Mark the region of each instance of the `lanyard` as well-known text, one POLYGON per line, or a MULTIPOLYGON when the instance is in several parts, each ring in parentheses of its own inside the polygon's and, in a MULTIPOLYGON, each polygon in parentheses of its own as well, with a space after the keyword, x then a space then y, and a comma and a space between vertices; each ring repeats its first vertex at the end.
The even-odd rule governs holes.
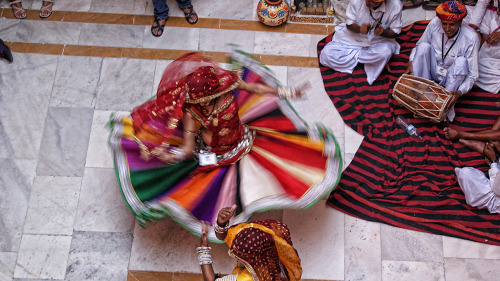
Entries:
POLYGON ((444 52, 444 44, 445 46, 444 38, 444 34, 442 34, 442 64, 444 65, 445 58, 446 58, 448 54, 455 44, 458 41, 461 29, 461 27, 459 27, 459 30, 455 40, 454 41, 450 47, 447 51, 445 55, 444 52))
POLYGON ((378 23, 380 24, 385 13, 386 12, 382 12, 382 14, 379 19, 376 19, 372 14, 372 9, 369 9, 369 11, 371 18, 376 22, 374 23, 378 23))

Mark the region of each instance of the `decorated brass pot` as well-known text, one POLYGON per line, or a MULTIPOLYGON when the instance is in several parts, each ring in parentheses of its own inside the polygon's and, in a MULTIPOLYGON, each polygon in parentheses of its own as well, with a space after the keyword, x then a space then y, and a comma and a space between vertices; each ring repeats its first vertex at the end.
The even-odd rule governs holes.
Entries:
POLYGON ((269 26, 277 26, 283 24, 287 20, 289 12, 289 6, 286 0, 260 0, 257 7, 257 13, 260 21, 265 24, 269 26))

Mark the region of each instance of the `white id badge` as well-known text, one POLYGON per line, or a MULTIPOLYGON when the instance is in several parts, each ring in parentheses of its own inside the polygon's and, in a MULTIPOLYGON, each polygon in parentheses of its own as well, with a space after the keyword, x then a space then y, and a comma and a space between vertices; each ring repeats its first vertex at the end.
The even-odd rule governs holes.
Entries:
POLYGON ((217 164, 217 161, 216 154, 212 152, 209 152, 205 153, 200 153, 199 156, 199 165, 202 166, 213 165, 217 164))
POLYGON ((438 75, 439 75, 443 77, 446 77, 447 71, 444 67, 438 67, 438 71, 437 69, 438 75))

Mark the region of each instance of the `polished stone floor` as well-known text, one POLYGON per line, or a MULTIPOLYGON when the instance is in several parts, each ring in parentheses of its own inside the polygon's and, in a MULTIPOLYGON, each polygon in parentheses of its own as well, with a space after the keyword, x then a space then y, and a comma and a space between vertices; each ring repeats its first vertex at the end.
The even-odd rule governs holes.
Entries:
MULTIPOLYGON (((10 45, 14 53, 14 63, 0 62, 0 280, 201 280, 195 254, 199 238, 190 234, 170 219, 156 223, 145 229, 137 225, 122 199, 112 167, 112 161, 106 144, 107 134, 106 123, 111 112, 130 110, 154 94, 162 72, 171 60, 188 51, 200 51, 222 62, 228 43, 236 43, 244 50, 256 55, 274 71, 283 83, 293 85, 308 80, 313 85, 304 98, 292 103, 307 121, 325 123, 335 134, 342 148, 345 165, 349 164, 363 138, 345 126, 324 90, 316 60, 316 43, 333 30, 333 26, 306 24, 288 24, 274 29, 258 24, 255 9, 258 0, 192 0, 201 21, 195 25, 187 25, 174 0, 169 0, 171 15, 162 37, 154 38, 150 32, 153 8, 149 0, 56 0, 53 15, 46 21, 38 17, 41 0, 23 0, 24 7, 30 9, 26 20, 14 19, 7 0, 0 0, 0 37, 10 45)), ((402 229, 356 219, 327 207, 323 199, 310 209, 299 211, 273 211, 256 214, 254 218, 274 218, 282 220, 290 227, 293 240, 302 260, 304 279, 327 280, 440 280, 500 280, 500 247, 402 229)), ((234 264, 224 244, 213 245, 215 271, 228 274, 234 264)), ((435 13, 418 9, 404 11, 404 23, 433 18, 435 13)), ((335 0, 340 7, 344 0, 335 0)))

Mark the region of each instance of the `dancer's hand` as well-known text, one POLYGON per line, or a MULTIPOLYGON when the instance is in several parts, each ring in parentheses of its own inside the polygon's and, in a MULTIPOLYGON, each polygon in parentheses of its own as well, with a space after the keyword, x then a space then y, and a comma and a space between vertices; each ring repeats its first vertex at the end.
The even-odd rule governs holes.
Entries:
POLYGON ((230 207, 226 207, 221 209, 218 214, 217 221, 216 223, 220 226, 223 227, 229 222, 229 220, 233 215, 237 207, 237 205, 235 204, 230 207))
POLYGON ((200 246, 204 247, 208 246, 208 229, 209 223, 205 221, 201 221, 202 230, 201 235, 201 242, 200 246))

